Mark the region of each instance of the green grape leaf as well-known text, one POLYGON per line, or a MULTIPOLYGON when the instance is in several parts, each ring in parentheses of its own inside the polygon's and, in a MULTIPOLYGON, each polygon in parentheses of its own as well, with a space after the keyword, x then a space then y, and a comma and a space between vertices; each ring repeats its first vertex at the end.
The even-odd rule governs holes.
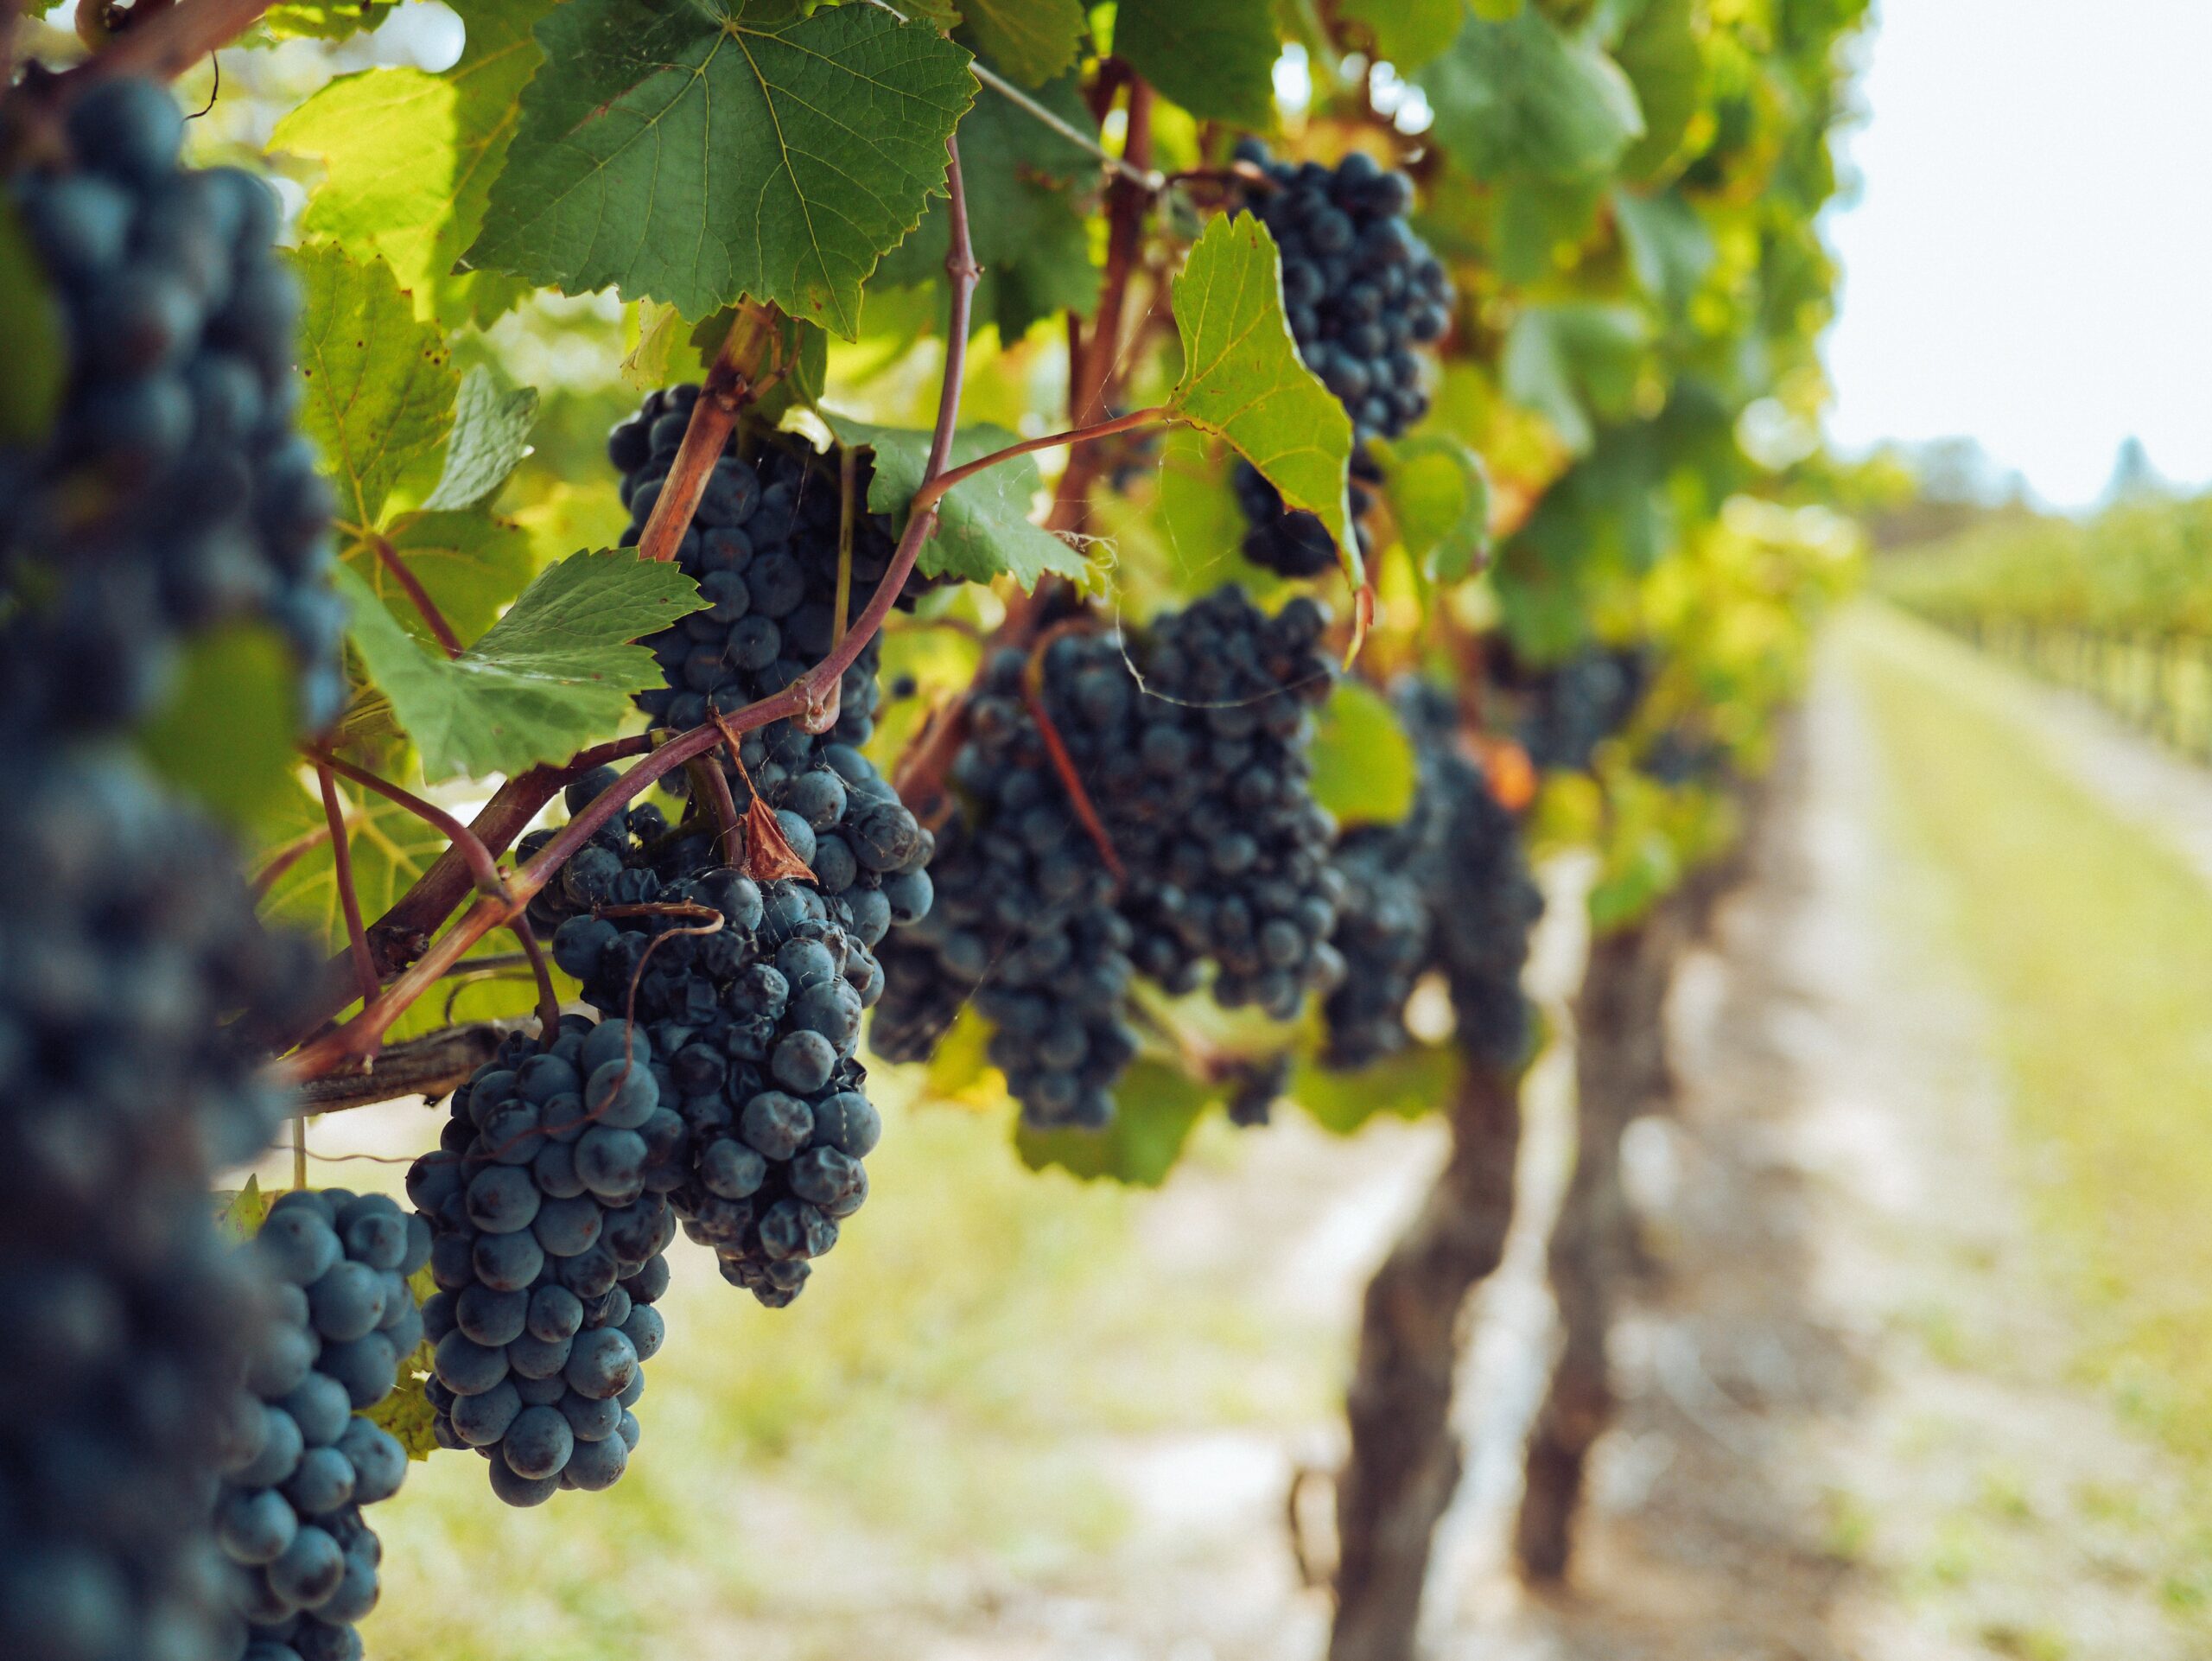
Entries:
POLYGON ((341 557, 391 609, 409 633, 425 643, 432 640, 429 627, 378 551, 379 542, 413 576, 460 640, 469 640, 489 628, 531 576, 535 563, 530 535, 524 528, 476 510, 410 512, 396 515, 381 531, 341 536, 341 557))
POLYGON ((257 1175, 250 1174, 242 1189, 232 1191, 219 1191, 213 1196, 217 1202, 215 1220, 219 1231, 233 1244, 242 1244, 257 1233, 266 1219, 272 1199, 260 1189, 257 1175))
POLYGON ((1342 19, 1365 26, 1373 40, 1376 57, 1389 62, 1401 74, 1408 74, 1447 50, 1459 34, 1465 12, 1465 0, 1345 0, 1338 10, 1342 19))
POLYGON ((1695 16, 1695 0, 1648 0, 1641 13, 1629 24, 1611 53, 1635 90, 1646 130, 1619 160, 1618 171, 1624 178, 1642 181, 1661 175, 1678 156, 1690 123, 1699 109, 1703 89, 1704 67, 1695 16))
POLYGON ((447 440, 461 380, 436 327, 419 321, 390 267, 378 258, 359 263, 335 244, 317 244, 293 254, 305 302, 298 342, 300 371, 307 386, 300 422, 318 446, 339 493, 340 522, 362 529, 376 526, 391 488, 413 464, 435 453, 447 440))
POLYGON ((258 24, 267 39, 276 41, 304 38, 335 42, 379 26, 393 10, 397 0, 283 0, 264 12, 258 24))
POLYGON ((1455 1092, 1463 1063, 1453 1045, 1410 1047, 1360 1070, 1338 1072, 1301 1060, 1287 1093, 1325 1129, 1338 1136, 1351 1136, 1382 1113, 1412 1121, 1440 1110, 1455 1092))
POLYGON ((338 586, 352 613, 350 640, 400 725, 416 745, 426 780, 506 773, 564 757, 614 729, 629 710, 628 695, 660 681, 652 653, 629 643, 698 609, 697 585, 671 564, 642 561, 626 550, 576 554, 542 572, 500 620, 456 660, 424 651, 349 565, 338 567, 338 586))
POLYGON ((1583 302, 1527 307, 1515 321, 1508 335, 1501 363, 1503 385, 1510 399, 1548 419, 1569 449, 1579 455, 1589 451, 1597 436, 1591 411, 1612 417, 1626 414, 1630 407, 1648 328, 1643 315, 1634 308, 1583 302))
MULTIPOLYGON (((435 1410, 428 1398, 425 1385, 432 1371, 433 1347, 426 1338, 410 1355, 402 1359, 394 1388, 385 1397, 359 1414, 393 1436, 406 1450, 410 1461, 426 1461, 439 1448, 435 1433, 435 1410)), ((418 1304, 429 1295, 410 1280, 418 1304)))
POLYGON ((1198 1118, 1223 1092, 1219 1085, 1200 1082, 1157 1062, 1140 1060, 1128 1069, 1116 1091, 1116 1114, 1103 1130, 1039 1130, 1017 1123, 1014 1145, 1026 1167, 1036 1171, 1056 1166, 1086 1181, 1106 1177, 1129 1186, 1157 1187, 1173 1169, 1198 1118))
POLYGON ((1052 80, 1071 66, 1087 27, 1081 0, 963 0, 961 7, 968 29, 980 48, 1004 74, 1027 87, 1035 88, 1052 80))
POLYGON ((379 255, 390 264, 421 314, 486 324, 525 292, 525 286, 499 273, 454 273, 454 264, 475 237, 513 131, 518 97, 543 60, 531 31, 552 0, 454 0, 467 30, 465 50, 451 69, 437 75, 410 67, 372 68, 331 81, 283 118, 271 134, 271 147, 322 161, 327 170, 302 220, 307 235, 336 241, 359 258, 379 255))
POLYGON ((1645 129, 1634 90, 1618 66, 1597 48, 1568 36, 1533 5, 1506 22, 1469 18, 1449 51, 1414 76, 1434 111, 1433 137, 1459 167, 1484 182, 1515 178, 1572 179, 1606 172, 1645 129))
POLYGON ((1676 190, 1647 197, 1617 188, 1611 194, 1614 214, 1631 266, 1642 288, 1669 315, 1681 318, 1718 257, 1713 238, 1692 205, 1676 190))
POLYGON ((491 371, 481 364, 470 368, 459 388, 442 475, 422 506, 430 510, 458 510, 474 506, 496 492, 527 453, 529 435, 536 419, 539 401, 536 388, 522 387, 503 391, 491 371))
MULTIPOLYGON (((1081 582, 1089 568, 1081 552, 1029 520, 1043 482, 1032 457, 1020 455, 1000 463, 954 487, 940 500, 938 525, 919 553, 916 568, 925 576, 949 575, 978 582, 1007 574, 1027 591, 1048 572, 1081 582)), ((924 478, 931 434, 875 426, 837 417, 833 421, 841 442, 870 447, 875 457, 867 506, 870 512, 901 514, 924 478)), ((957 430, 950 452, 951 465, 963 465, 1016 442, 1016 435, 995 426, 979 425, 957 430)))
MULTIPOLYGON (((443 834, 399 805, 339 778, 334 782, 348 830, 353 882, 365 919, 378 918, 424 873, 448 845, 443 834)), ((332 953, 346 949, 347 934, 324 809, 315 784, 295 775, 281 824, 270 844, 281 850, 308 844, 270 884, 261 903, 264 917, 297 928, 332 953)))
POLYGON ((281 817, 289 800, 297 793, 294 775, 299 759, 294 748, 301 726, 298 663, 289 646, 270 627, 236 622, 209 630, 188 640, 171 692, 153 720, 133 736, 137 749, 156 775, 192 797, 233 829, 252 837, 281 817))
POLYGON ((59 410, 68 373, 67 340, 62 310, 42 270, 12 198, 0 197, 0 315, 8 320, 10 354, 6 374, 0 376, 0 442, 29 446, 45 438, 59 410))
POLYGON ((1363 579, 1350 527, 1347 478, 1352 427, 1342 404, 1306 367, 1298 353, 1284 315, 1278 250, 1269 232, 1255 217, 1217 215, 1199 238, 1173 284, 1172 301, 1185 365, 1168 406, 1202 430, 1225 438, 1281 493, 1287 505, 1317 513, 1334 538, 1355 587, 1363 579))
POLYGON ((1394 441, 1375 441, 1370 447, 1385 470, 1384 492, 1403 545, 1432 581, 1448 583, 1465 577, 1489 552, 1490 483, 1481 457, 1459 440, 1444 432, 1423 431, 1394 441))
POLYGON ((861 285, 880 256, 915 226, 931 193, 943 190, 946 139, 975 96, 969 53, 923 24, 906 24, 873 5, 838 5, 780 29, 762 29, 708 2, 645 10, 626 0, 564 0, 536 29, 548 63, 522 92, 518 124, 468 262, 575 293, 614 284, 626 298, 658 298, 695 318, 748 295, 853 339, 857 334, 861 285))
MULTIPOLYGON (((1093 259, 1085 214, 1099 177, 1096 157, 995 92, 985 88, 958 128, 972 245, 983 272, 976 291, 972 328, 995 323, 1002 340, 1014 341, 1040 317, 1071 309, 1088 314, 1096 305, 1102 275, 1093 259)), ((884 258, 871 286, 939 284, 949 238, 948 206, 934 198, 917 230, 884 258)), ((1096 131, 1076 77, 1068 75, 1039 90, 1036 99, 1080 130, 1096 131)))
POLYGON ((1362 681, 1340 679, 1322 708, 1312 750, 1312 795, 1344 825, 1395 823, 1410 812, 1418 781, 1418 765, 1413 747, 1386 698, 1362 681))
POLYGON ((1121 0, 1115 16, 1113 49, 1161 94, 1198 118, 1266 131, 1275 124, 1272 69, 1281 49, 1274 0, 1121 0))

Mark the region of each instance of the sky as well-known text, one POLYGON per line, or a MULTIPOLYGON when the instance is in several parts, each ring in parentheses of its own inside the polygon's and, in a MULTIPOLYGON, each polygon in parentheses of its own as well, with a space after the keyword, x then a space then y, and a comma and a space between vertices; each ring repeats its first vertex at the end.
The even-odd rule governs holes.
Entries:
POLYGON ((1844 144, 1859 195, 1826 221, 1844 270, 1841 310, 1825 351, 1836 393, 1828 432, 1841 448, 1969 435, 2052 506, 2083 506, 2101 494, 2123 439, 2139 436, 2156 468, 2178 484, 2212 481, 2212 0, 1878 0, 1881 16, 1856 96, 1866 119, 1844 144))

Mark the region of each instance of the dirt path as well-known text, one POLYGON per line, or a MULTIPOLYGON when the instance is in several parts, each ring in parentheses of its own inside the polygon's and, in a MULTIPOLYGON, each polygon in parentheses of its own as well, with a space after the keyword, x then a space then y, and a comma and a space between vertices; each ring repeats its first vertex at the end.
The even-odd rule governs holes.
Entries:
MULTIPOLYGON (((1684 1085, 1675 1117, 1635 1128, 1628 1160, 1653 1269, 1614 1343, 1627 1409, 1599 1454, 1595 1500, 1571 1591, 1541 1601, 1520 1594, 1499 1567, 1510 1481, 1478 1482, 1456 1532, 1480 1543, 1434 1617, 1437 1653, 1453 1658, 2161 1658, 2202 1654, 2162 1607, 2173 1491, 2158 1458, 2066 1379, 2069 1340, 2013 1200, 2000 1088, 1984 1061, 1975 999, 1941 948, 1942 894, 1897 847, 1884 818, 1881 764, 1840 668, 1824 668, 1794 764, 1795 785, 1745 888, 1725 909, 1714 948, 1688 962, 1675 987, 1675 1047, 1684 1085)), ((1518 1404, 1507 1395, 1476 1408, 1487 1446, 1510 1445, 1518 1404)), ((1491 1301, 1509 1310, 1526 1296, 1507 1281, 1491 1301)))

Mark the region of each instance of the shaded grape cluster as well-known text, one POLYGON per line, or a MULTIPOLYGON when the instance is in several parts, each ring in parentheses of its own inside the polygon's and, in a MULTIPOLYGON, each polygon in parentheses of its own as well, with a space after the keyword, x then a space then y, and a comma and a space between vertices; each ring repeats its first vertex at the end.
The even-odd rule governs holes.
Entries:
MULTIPOLYGON (((0 629, 0 710, 16 730, 114 726, 145 716, 168 692, 184 635, 224 620, 254 618, 275 626, 297 657, 305 726, 319 730, 339 713, 345 690, 338 654, 345 614, 329 583, 331 494, 294 422, 299 391, 290 371, 300 296, 270 242, 280 223, 276 197, 261 181, 236 169, 180 167, 183 119, 168 91, 149 81, 118 79, 87 89, 68 111, 69 164, 25 169, 2 185, 48 279, 62 336, 67 381, 51 430, 35 445, 0 447, 0 586, 8 605, 0 629)), ((13 320, 29 340, 35 319, 13 320)))
POLYGON ((400 1361, 421 1344, 425 1325, 406 1279, 429 1260, 433 1240, 428 1225, 386 1197, 334 1190, 291 1192, 277 1198, 247 1253, 268 1282, 269 1319, 248 1361, 245 1386, 225 1429, 224 1482, 213 1513, 216 1543, 235 1568, 234 1597, 248 1635, 236 1652, 242 1661, 353 1661, 362 1651, 354 1627, 377 1604, 382 1546, 362 1517, 363 1507, 391 1497, 402 1486, 409 1458, 399 1441, 363 1416, 391 1392, 400 1361))
POLYGON ((493 1493, 518 1507, 541 1504, 562 1488, 606 1489, 622 1476, 639 1432, 632 1408, 643 1392, 641 1365, 660 1348, 665 1327, 653 1304, 669 1283, 664 1252, 677 1226, 665 1194, 683 1179, 684 1125, 666 1105, 644 1035, 569 1016, 549 1047, 516 1034, 452 1097, 441 1149, 417 1160, 408 1174, 408 1194, 433 1229, 430 1269, 438 1290, 422 1308, 435 1371, 426 1386, 442 1447, 474 1448, 486 1458, 493 1493))
POLYGON ((1414 194, 1409 177, 1354 150, 1332 170, 1316 162, 1277 162, 1262 142, 1248 138, 1238 143, 1236 159, 1260 169, 1272 187, 1249 192, 1249 209, 1267 226, 1280 250, 1286 318, 1306 366, 1345 404, 1357 439, 1395 436, 1426 413, 1428 404, 1414 346, 1438 340, 1449 327, 1452 294, 1445 270, 1408 222, 1414 194))
POLYGON ((1356 827, 1340 840, 1335 861, 1347 884, 1343 914, 1334 941, 1347 964, 1343 981, 1324 1002, 1325 1063, 1338 1069, 1362 1067, 1406 1046, 1405 1007, 1421 977, 1434 970, 1446 978, 1462 1046, 1489 1065, 1506 1067, 1522 1060, 1529 1041, 1529 1005, 1520 986, 1531 932, 1543 904, 1529 868, 1517 819, 1492 795, 1484 772, 1460 745, 1458 713, 1447 690, 1410 680, 1399 689, 1395 703, 1417 752, 1420 781, 1408 817, 1395 824, 1356 827))
POLYGON ((224 1423, 260 1317, 253 1270, 218 1233, 207 1193, 213 1169, 252 1158, 270 1140, 289 1102, 219 1029, 225 1014, 254 1002, 280 1009, 311 977, 299 943, 261 930, 228 843, 122 760, 79 750, 6 755, 7 791, 0 793, 0 1156, 16 1188, 0 1219, 0 1276, 10 1315, 10 1360, 0 1381, 0 1655, 65 1661, 220 1656, 232 1618, 224 1564, 211 1539, 208 1509, 224 1451, 208 1428, 224 1423))
POLYGON ((1004 650, 989 662, 969 704, 969 732, 949 773, 962 801, 933 867, 938 908, 887 951, 887 990, 873 1030, 878 1053, 903 1060, 927 1056, 969 1002, 995 1027, 988 1051, 1033 1126, 1098 1126, 1111 1114, 1113 1087, 1138 1050, 1127 993, 1140 973, 1176 996, 1196 990, 1212 967, 1211 994, 1226 1007, 1255 1006, 1280 1020, 1294 1015, 1307 991, 1333 985, 1342 963, 1328 943, 1343 886, 1327 858, 1333 823, 1310 795, 1311 712, 1333 685, 1333 666, 1319 646, 1326 616, 1302 597, 1271 617, 1227 588, 1134 635, 1055 631, 1035 663, 1039 701, 1124 871, 1117 881, 1071 799, 1026 692, 1028 656, 1004 650))
POLYGON ((1508 683, 1520 696, 1522 712, 1515 733, 1533 763, 1541 769, 1587 770, 1599 745, 1623 729, 1631 719, 1650 678, 1651 665, 1642 650, 1592 646, 1556 665, 1539 670, 1521 670, 1507 665, 1508 683))
MULTIPOLYGON (((893 1061, 925 1060, 968 1002, 994 1025, 988 1052, 1033 1127, 1100 1127, 1112 1117, 1112 1090, 1139 1047, 1125 1014, 1135 932, 1116 908, 1116 882, 1054 773, 1039 729, 1024 702, 1025 653, 1007 648, 993 656, 969 697, 967 737, 949 771, 962 803, 944 829, 933 869, 937 903, 925 920, 886 946, 886 991, 870 1034, 877 1053, 893 1061)), ((1065 639, 1046 653, 1047 685, 1067 671, 1077 641, 1065 639)), ((1047 699, 1065 713, 1071 705, 1064 696, 1047 699)), ((1116 662, 1116 685, 1128 681, 1116 662)))
MULTIPOLYGON (((1231 484, 1249 526, 1240 547, 1245 559, 1290 579, 1318 577, 1338 567, 1338 549, 1318 515, 1287 508, 1279 492, 1250 464, 1239 459, 1231 469, 1231 484)), ((1356 450, 1351 459, 1348 498, 1353 531, 1363 561, 1371 554, 1373 543, 1364 523, 1383 476, 1380 468, 1364 449, 1356 450)))

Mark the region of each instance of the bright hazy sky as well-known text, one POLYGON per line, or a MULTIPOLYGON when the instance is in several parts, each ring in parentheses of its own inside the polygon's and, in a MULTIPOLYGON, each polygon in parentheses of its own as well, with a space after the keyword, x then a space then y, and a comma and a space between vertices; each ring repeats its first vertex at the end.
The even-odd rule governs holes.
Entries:
POLYGON ((1840 445, 1853 450, 1879 440, 1971 436, 2052 505, 2081 506, 2100 494, 2122 439, 2139 435, 2158 469, 2178 483, 2212 480, 2212 0, 1878 0, 1881 16, 1857 96, 1867 119, 1845 143, 1861 194, 1826 223, 1844 268, 1842 308, 1826 351, 1837 395, 1828 430, 1840 445))

